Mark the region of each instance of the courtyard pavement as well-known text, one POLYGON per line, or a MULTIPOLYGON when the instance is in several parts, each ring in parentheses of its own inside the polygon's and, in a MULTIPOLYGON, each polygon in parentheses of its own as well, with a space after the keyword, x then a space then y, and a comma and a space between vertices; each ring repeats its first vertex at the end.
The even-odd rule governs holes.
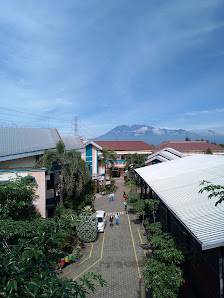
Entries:
POLYGON ((141 276, 142 262, 145 252, 141 246, 142 243, 146 243, 146 238, 143 234, 144 230, 140 225, 135 215, 131 213, 131 209, 127 207, 127 215, 124 209, 124 205, 123 192, 128 193, 128 189, 122 184, 124 183, 123 179, 116 179, 116 183, 117 189, 115 193, 115 201, 109 203, 107 195, 100 196, 98 195, 95 201, 94 206, 96 210, 105 210, 107 217, 107 226, 104 233, 100 233, 96 242, 87 244, 82 258, 76 263, 70 265, 63 269, 61 277, 64 278, 70 278, 78 281, 80 277, 81 277, 88 272, 93 272, 97 274, 101 274, 103 279, 107 281, 107 286, 101 287, 96 282, 96 289, 94 293, 90 292, 86 297, 103 298, 135 298, 139 297, 139 279, 141 276), (118 211, 120 218, 120 227, 115 226, 115 220, 112 229, 109 224, 109 217, 111 213, 115 216, 118 211))

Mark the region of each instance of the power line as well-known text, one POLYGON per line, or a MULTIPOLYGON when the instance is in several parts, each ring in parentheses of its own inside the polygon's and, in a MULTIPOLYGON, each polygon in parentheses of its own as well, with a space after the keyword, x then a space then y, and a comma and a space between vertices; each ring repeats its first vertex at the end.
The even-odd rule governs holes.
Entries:
MULTIPOLYGON (((70 134, 72 134, 72 120, 60 120, 55 118, 39 115, 32 113, 24 112, 13 109, 7 108, 0 106, 0 109, 11 111, 22 114, 22 115, 28 115, 46 119, 43 121, 48 121, 48 123, 44 125, 43 124, 43 123, 39 124, 35 123, 20 121, 14 119, 12 120, 4 119, 0 119, 1 120, 6 122, 13 123, 14 126, 18 126, 22 124, 22 123, 28 126, 37 127, 47 128, 51 127, 56 128, 53 126, 48 124, 50 119, 52 123, 53 122, 66 123, 70 123, 71 125, 70 127, 66 126, 62 126, 58 127, 58 129, 62 128, 66 129, 66 128, 70 129, 70 134)), ((84 136, 90 139, 98 136, 96 133, 85 124, 76 116, 75 116, 73 124, 75 136, 83 132, 83 136, 84 136)), ((25 117, 19 115, 2 112, 0 113, 2 114, 20 118, 25 117)), ((32 117, 28 117, 26 116, 26 119, 31 119, 35 121, 41 121, 38 119, 33 119, 32 117)))
MULTIPOLYGON (((72 121, 68 120, 59 120, 55 118, 44 116, 39 115, 31 113, 24 112, 12 109, 6 108, 0 106, 1 109, 3 109, 16 112, 19 113, 30 115, 37 117, 39 117, 48 119, 60 122, 64 122, 68 123, 69 121, 69 123, 72 121)), ((15 116, 17 115, 13 115, 11 116, 15 116)))

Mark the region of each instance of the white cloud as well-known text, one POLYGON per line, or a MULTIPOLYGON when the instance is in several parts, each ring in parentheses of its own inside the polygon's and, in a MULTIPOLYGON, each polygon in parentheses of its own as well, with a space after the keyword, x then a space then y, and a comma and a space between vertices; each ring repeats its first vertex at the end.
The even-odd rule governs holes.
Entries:
POLYGON ((146 126, 142 127, 140 129, 136 130, 133 131, 137 133, 137 134, 141 133, 139 134, 144 134, 148 129, 148 127, 146 126))
POLYGON ((164 133, 164 131, 163 131, 158 128, 154 128, 153 130, 152 128, 152 132, 157 135, 163 135, 164 133))
POLYGON ((188 116, 196 116, 206 114, 222 113, 224 112, 224 108, 216 108, 218 109, 206 110, 192 111, 181 114, 181 115, 188 116))

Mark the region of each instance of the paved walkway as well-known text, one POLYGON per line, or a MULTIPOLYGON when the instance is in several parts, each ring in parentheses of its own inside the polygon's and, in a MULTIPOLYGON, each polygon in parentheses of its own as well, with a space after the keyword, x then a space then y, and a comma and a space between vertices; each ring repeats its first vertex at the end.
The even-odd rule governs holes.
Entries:
POLYGON ((63 270, 63 277, 70 278, 77 280, 88 272, 93 272, 97 274, 101 274, 103 278, 107 281, 108 285, 102 288, 97 284, 96 289, 94 293, 90 293, 87 297, 102 298, 135 298, 139 297, 138 291, 139 289, 139 279, 141 275, 142 266, 141 261, 144 255, 144 251, 141 246, 141 243, 146 243, 146 239, 143 235, 143 231, 133 214, 124 212, 124 207, 123 192, 128 193, 128 189, 124 187, 122 179, 117 179, 116 185, 118 188, 115 194, 115 201, 109 203, 107 194, 101 197, 98 196, 95 202, 95 210, 104 210, 107 215, 107 227, 104 233, 100 233, 98 240, 94 243, 87 244, 83 256, 80 261, 69 266, 63 270), (109 214, 120 212, 120 226, 111 228, 109 225, 109 214))

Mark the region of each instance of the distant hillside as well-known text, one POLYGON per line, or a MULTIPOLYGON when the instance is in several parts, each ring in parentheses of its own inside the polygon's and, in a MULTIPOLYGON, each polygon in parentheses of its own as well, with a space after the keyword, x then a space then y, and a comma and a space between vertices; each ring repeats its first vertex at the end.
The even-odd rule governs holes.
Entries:
POLYGON ((135 125, 129 126, 125 125, 121 125, 116 127, 107 133, 94 139, 99 141, 102 140, 107 141, 111 140, 120 141, 124 140, 125 141, 130 141, 139 140, 147 142, 149 144, 156 146, 164 141, 184 141, 188 137, 193 141, 202 139, 207 140, 211 142, 215 142, 218 144, 224 144, 224 134, 219 134, 214 132, 210 130, 206 131, 188 131, 181 129, 176 130, 166 129, 157 128, 145 125, 135 125))

